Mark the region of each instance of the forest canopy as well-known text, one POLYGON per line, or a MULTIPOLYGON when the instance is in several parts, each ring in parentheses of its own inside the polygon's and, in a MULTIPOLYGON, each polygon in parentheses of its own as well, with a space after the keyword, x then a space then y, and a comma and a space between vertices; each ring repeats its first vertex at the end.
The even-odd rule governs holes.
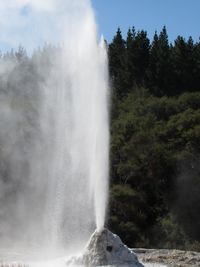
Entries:
POLYGON ((173 43, 169 43, 166 27, 159 33, 155 33, 151 42, 146 31, 136 31, 134 27, 128 30, 127 37, 123 40, 121 29, 117 30, 112 42, 108 45, 109 61, 109 66, 112 88, 111 133, 111 196, 109 224, 113 231, 122 236, 129 246, 175 248, 200 250, 200 138, 200 42, 194 42, 191 36, 188 40, 179 35, 173 43))

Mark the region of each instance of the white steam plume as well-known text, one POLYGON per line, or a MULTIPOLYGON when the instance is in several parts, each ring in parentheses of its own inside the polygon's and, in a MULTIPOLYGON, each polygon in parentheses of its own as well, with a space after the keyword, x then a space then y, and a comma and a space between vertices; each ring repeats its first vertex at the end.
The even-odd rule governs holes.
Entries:
POLYGON ((93 9, 90 0, 8 0, 2 2, 0 6, 0 13, 1 43, 16 48, 20 43, 30 52, 46 43, 54 44, 60 44, 60 48, 45 47, 42 51, 35 52, 32 58, 19 62, 15 59, 1 59, 0 66, 0 100, 1 104, 0 121, 0 160, 1 168, 4 172, 0 180, 0 245, 16 249, 26 249, 38 251, 43 255, 46 248, 48 255, 56 254, 58 250, 76 249, 84 244, 96 227, 100 229, 104 226, 106 211, 108 188, 108 147, 109 143, 108 110, 108 76, 106 51, 103 39, 100 45, 97 40, 97 31, 93 9))

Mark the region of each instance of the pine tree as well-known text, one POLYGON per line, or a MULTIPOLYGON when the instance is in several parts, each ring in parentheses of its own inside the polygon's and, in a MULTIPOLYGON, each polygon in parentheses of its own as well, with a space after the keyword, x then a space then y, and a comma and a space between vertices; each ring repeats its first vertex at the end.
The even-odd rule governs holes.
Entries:
POLYGON ((194 90, 196 91, 200 91, 200 41, 198 42, 194 45, 194 53, 193 51, 194 55, 195 62, 194 75, 194 90))
POLYGON ((180 36, 179 35, 175 41, 175 44, 172 51, 174 77, 173 78, 175 87, 174 89, 174 93, 178 94, 187 91, 194 91, 195 83, 195 78, 194 80, 195 72, 195 48, 193 40, 190 36, 187 42, 183 37, 180 36))
POLYGON ((162 31, 160 32, 159 37, 156 31, 156 33, 155 33, 151 47, 150 54, 149 66, 148 71, 148 88, 149 86, 151 92, 156 95, 159 96, 166 95, 170 95, 171 83, 171 64, 170 49, 166 27, 163 27, 162 31))
POLYGON ((126 51, 125 42, 122 36, 120 28, 118 28, 117 32, 112 42, 109 47, 109 63, 110 75, 112 83, 113 83, 114 91, 117 97, 122 97, 126 95, 128 90, 127 75, 126 55, 126 51))
POLYGON ((140 31, 142 32, 138 32, 138 34, 136 37, 136 47, 138 52, 138 56, 136 56, 137 61, 136 62, 138 66, 138 77, 137 81, 139 85, 145 85, 147 68, 149 63, 149 58, 150 42, 147 36, 147 32, 145 31, 140 31))
POLYGON ((134 63, 135 43, 135 28, 133 27, 131 31, 130 27, 127 33, 126 46, 126 55, 127 61, 128 79, 128 85, 130 89, 132 88, 135 82, 134 69, 135 68, 134 63))
POLYGON ((138 86, 142 86, 145 84, 146 78, 146 72, 149 62, 149 52, 150 42, 147 36, 147 32, 143 31, 138 31, 133 40, 132 44, 131 51, 129 51, 129 56, 131 53, 131 57, 127 59, 131 62, 128 64, 132 67, 130 68, 133 79, 132 83, 137 85, 138 86))

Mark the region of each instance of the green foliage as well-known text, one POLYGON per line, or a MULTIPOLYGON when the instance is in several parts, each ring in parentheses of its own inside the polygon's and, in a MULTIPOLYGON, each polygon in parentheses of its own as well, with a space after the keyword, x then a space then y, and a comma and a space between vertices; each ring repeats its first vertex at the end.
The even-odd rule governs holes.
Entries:
MULTIPOLYGON (((183 164, 179 166, 180 170, 180 174, 177 179, 175 191, 176 195, 176 201, 174 207, 174 213, 176 214, 179 224, 181 224, 185 232, 190 238, 195 240, 200 241, 200 222, 199 218, 200 202, 200 170, 199 163, 200 161, 199 154, 192 153, 184 154, 181 160, 183 164)), ((200 135, 197 136, 200 142, 200 135)), ((199 148, 199 141, 198 146, 199 148)))
POLYGON ((112 166, 111 213, 110 225, 113 230, 122 235, 127 244, 131 246, 145 246, 182 248, 193 244, 200 241, 199 208, 200 182, 200 174, 198 166, 199 162, 200 146, 200 93, 185 93, 177 97, 156 97, 151 95, 146 89, 139 88, 118 102, 118 116, 112 120, 111 159, 112 166), (187 171, 182 168, 187 165, 187 171), (185 196, 188 202, 185 204, 185 196))
POLYGON ((132 31, 132 39, 130 31, 128 33, 126 46, 127 48, 127 62, 129 77, 129 86, 140 85, 138 86, 143 85, 145 80, 146 80, 146 69, 148 65, 149 59, 149 45, 150 41, 147 37, 147 32, 143 31, 138 31, 136 35, 134 28, 132 31))
POLYGON ((112 214, 110 218, 110 222, 109 223, 111 228, 121 236, 122 236, 125 241, 131 244, 140 240, 139 234, 144 223, 145 219, 145 215, 143 212, 144 204, 144 200, 141 193, 140 195, 136 190, 132 189, 129 185, 121 185, 117 184, 112 186, 111 190, 110 199, 110 209, 112 214))
POLYGON ((121 97, 125 95, 124 88, 128 87, 127 86, 127 76, 126 57, 126 53, 125 42, 122 37, 120 29, 118 29, 116 34, 112 42, 109 47, 109 67, 111 80, 113 83, 115 87, 115 94, 119 97, 121 97))
POLYGON ((152 245, 168 249, 172 248, 177 249, 185 249, 188 238, 181 227, 180 226, 173 215, 173 214, 170 213, 165 215, 165 217, 161 218, 159 218, 156 224, 152 229, 153 243, 152 245))
POLYGON ((126 40, 123 39, 120 29, 119 28, 112 42, 109 46, 109 64, 111 77, 116 94, 121 98, 133 91, 138 87, 147 87, 150 93, 156 96, 177 96, 185 92, 195 92, 200 90, 200 42, 195 43, 191 37, 187 40, 180 36, 179 35, 173 44, 169 44, 167 31, 165 26, 159 34, 156 32, 151 43, 146 32, 142 30, 136 32, 134 27, 128 30, 126 40))
POLYGON ((168 95, 170 94, 171 82, 171 74, 172 76, 171 69, 172 65, 171 60, 170 49, 168 41, 168 37, 167 32, 165 26, 158 37, 157 33, 156 32, 151 46, 150 53, 150 59, 148 69, 147 71, 148 75, 148 80, 147 85, 150 90, 154 95, 161 96, 166 94, 168 95))

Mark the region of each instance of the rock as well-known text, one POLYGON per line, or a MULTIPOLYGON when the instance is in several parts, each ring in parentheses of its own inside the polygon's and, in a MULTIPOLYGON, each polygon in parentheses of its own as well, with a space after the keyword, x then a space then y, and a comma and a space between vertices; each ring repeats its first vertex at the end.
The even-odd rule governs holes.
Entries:
POLYGON ((132 251, 123 243, 119 237, 108 230, 104 229, 100 231, 96 230, 91 237, 82 255, 81 256, 72 258, 71 260, 67 262, 67 265, 82 265, 94 267, 97 266, 106 266, 110 265, 115 266, 121 266, 140 267, 144 267, 138 260, 136 254, 132 251))
POLYGON ((176 250, 158 249, 140 249, 136 248, 138 249, 133 249, 134 252, 137 253, 138 257, 142 262, 146 263, 150 263, 155 264, 153 263, 165 264, 166 266, 173 267, 177 266, 181 267, 199 267, 200 265, 200 254, 199 252, 189 251, 176 250))

